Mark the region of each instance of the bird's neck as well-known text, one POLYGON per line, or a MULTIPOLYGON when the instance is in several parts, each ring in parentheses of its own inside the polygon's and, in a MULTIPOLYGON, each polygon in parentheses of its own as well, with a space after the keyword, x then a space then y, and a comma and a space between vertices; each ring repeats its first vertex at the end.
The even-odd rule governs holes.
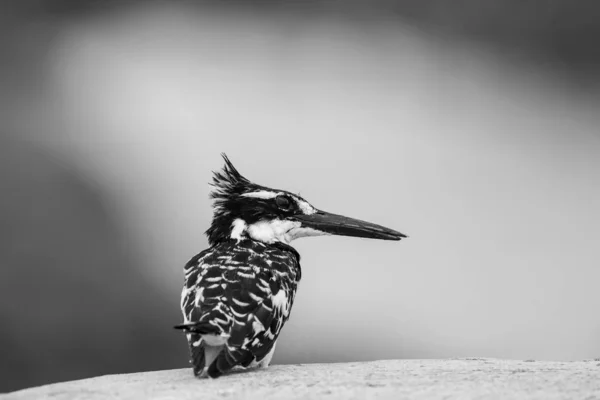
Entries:
POLYGON ((296 249, 288 244, 282 242, 264 243, 247 237, 239 240, 228 238, 217 242, 211 245, 211 248, 222 246, 230 246, 252 250, 256 253, 260 254, 266 251, 268 252, 276 249, 284 252, 296 259, 299 264, 300 260, 300 255, 296 249))
POLYGON ((231 216, 221 215, 216 214, 213 218, 211 225, 205 233, 207 235, 208 239, 210 245, 213 246, 218 244, 232 239, 231 235, 232 233, 232 224, 234 220, 231 216))

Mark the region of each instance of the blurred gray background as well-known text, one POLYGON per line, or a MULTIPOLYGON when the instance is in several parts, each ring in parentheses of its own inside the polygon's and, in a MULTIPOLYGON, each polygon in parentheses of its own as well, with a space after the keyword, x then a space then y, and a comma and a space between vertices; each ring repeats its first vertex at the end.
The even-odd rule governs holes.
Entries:
POLYGON ((183 263, 208 245, 204 233, 211 219, 208 181, 222 163, 219 153, 225 151, 243 174, 261 184, 298 192, 319 208, 383 224, 411 236, 400 243, 334 237, 301 239, 294 244, 303 256, 303 278, 292 315, 279 342, 274 363, 328 362, 393 358, 495 357, 523 359, 572 360, 600 357, 600 47, 600 4, 594 1, 420 0, 395 1, 225 2, 59 1, 26 0, 3 3, 0 21, 0 167, 0 391, 102 374, 187 366, 186 340, 170 327, 180 321, 179 300, 183 263))

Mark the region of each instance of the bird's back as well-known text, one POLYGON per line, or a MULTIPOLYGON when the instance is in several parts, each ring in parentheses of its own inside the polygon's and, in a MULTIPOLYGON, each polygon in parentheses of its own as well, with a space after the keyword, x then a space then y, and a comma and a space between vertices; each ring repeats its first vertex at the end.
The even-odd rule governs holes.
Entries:
POLYGON ((266 244, 249 239, 239 241, 233 240, 223 241, 193 257, 184 268, 185 278, 181 301, 184 323, 178 327, 187 331, 195 373, 200 375, 207 367, 209 376, 216 377, 237 365, 246 366, 268 364, 278 336, 289 316, 301 274, 298 253, 290 246, 282 243, 266 244))

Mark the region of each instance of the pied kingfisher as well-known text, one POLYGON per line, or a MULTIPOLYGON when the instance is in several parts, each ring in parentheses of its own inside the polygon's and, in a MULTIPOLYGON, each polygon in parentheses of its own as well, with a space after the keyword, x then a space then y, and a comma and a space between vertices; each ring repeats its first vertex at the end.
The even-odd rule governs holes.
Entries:
POLYGON ((300 255, 289 243, 299 237, 331 234, 398 241, 406 236, 396 231, 375 224, 322 211, 315 208, 299 195, 254 184, 240 174, 224 153, 225 166, 222 171, 214 172, 211 197, 214 201, 214 214, 211 226, 206 232, 210 247, 192 258, 184 268, 184 285, 181 296, 181 307, 184 323, 174 327, 185 331, 189 343, 194 375, 215 378, 237 366, 248 367, 267 367, 273 355, 277 338, 289 316, 298 284, 301 278, 300 255))

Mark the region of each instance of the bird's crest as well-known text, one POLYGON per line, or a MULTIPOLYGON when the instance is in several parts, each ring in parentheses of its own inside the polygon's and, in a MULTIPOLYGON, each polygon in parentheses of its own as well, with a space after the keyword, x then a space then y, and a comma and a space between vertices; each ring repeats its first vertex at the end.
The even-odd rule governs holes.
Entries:
POLYGON ((213 205, 215 210, 222 209, 225 202, 236 194, 240 194, 248 190, 252 186, 254 186, 250 181, 241 175, 231 162, 225 153, 220 153, 226 163, 221 171, 213 171, 213 178, 210 184, 213 188, 210 194, 210 198, 215 200, 213 205))
POLYGON ((211 245, 229 236, 233 214, 239 212, 239 208, 236 200, 244 193, 261 188, 262 187, 253 183, 239 173, 225 153, 220 153, 226 163, 220 171, 213 171, 213 178, 210 184, 213 188, 210 194, 210 198, 214 200, 213 205, 214 212, 213 221, 206 234, 211 245))

